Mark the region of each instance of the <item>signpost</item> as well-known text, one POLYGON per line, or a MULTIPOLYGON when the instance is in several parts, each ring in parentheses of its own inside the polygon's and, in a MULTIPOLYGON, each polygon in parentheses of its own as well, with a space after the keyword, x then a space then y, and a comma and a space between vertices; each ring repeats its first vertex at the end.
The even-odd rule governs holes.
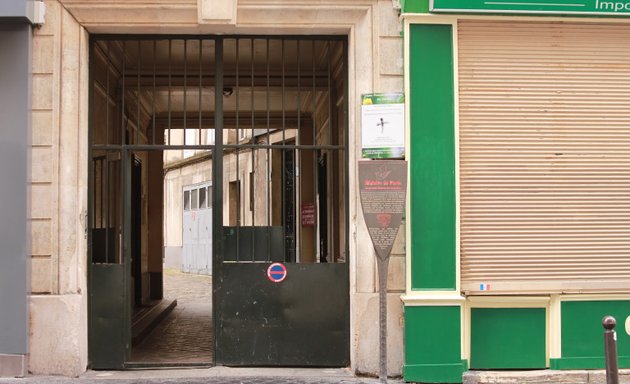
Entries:
POLYGON ((377 255, 377 261, 379 281, 379 298, 380 370, 379 376, 382 383, 387 383, 387 298, 386 293, 389 257, 401 223, 405 208, 407 181, 407 162, 403 160, 374 160, 370 161, 360 161, 358 165, 360 188, 360 197, 364 218, 377 255))
POLYGON ((506 0, 430 0, 430 11, 437 13, 488 13, 499 14, 503 13, 514 14, 554 14, 567 15, 571 14, 582 15, 630 16, 630 0, 612 0, 608 1, 602 0, 518 0, 514 1, 506 0))

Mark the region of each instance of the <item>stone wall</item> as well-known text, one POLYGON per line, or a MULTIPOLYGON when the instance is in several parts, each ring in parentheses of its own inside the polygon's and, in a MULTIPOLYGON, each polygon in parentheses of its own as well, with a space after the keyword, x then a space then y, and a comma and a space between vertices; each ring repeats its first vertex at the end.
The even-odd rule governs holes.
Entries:
MULTIPOLYGON (((377 374, 379 369, 378 284, 375 254, 362 217, 356 224, 358 233, 356 258, 356 291, 353 297, 352 317, 353 321, 353 333, 356 350, 353 357, 352 367, 359 373, 377 374)), ((403 92, 403 53, 402 26, 398 18, 398 12, 389 0, 379 0, 375 6, 374 13, 373 46, 374 82, 373 89, 369 92, 403 92)), ((388 284, 388 374, 400 376, 404 359, 403 326, 404 328, 402 305, 400 296, 405 290, 405 227, 403 222, 393 247, 389 265, 388 284)), ((357 138, 357 145, 360 151, 360 138, 357 138)))
POLYGON ((61 374, 71 376, 80 374, 87 366, 86 242, 84 224, 87 205, 87 86, 88 66, 87 60, 88 35, 75 19, 56 1, 46 1, 47 11, 45 24, 34 31, 33 54, 32 147, 30 192, 31 260, 29 370, 34 374, 61 374))
MULTIPOLYGON (((351 364, 355 371, 374 374, 378 372, 378 305, 376 265, 373 248, 360 212, 355 163, 361 159, 360 97, 363 93, 403 91, 403 78, 401 25, 391 0, 343 0, 332 2, 257 0, 238 0, 236 25, 198 24, 197 1, 79 0, 47 0, 46 24, 35 32, 33 47, 33 116, 31 206, 29 217, 32 228, 32 267, 30 345, 30 370, 36 374, 61 374, 71 376, 83 373, 87 364, 86 238, 84 232, 84 219, 87 206, 87 189, 88 31, 96 33, 235 33, 348 34, 348 47, 350 166, 349 180, 351 197, 349 210, 350 224, 351 306, 351 364)), ((404 231, 400 231, 390 263, 389 288, 389 374, 400 374, 403 362, 403 338, 402 305, 399 298, 405 287, 404 231)))

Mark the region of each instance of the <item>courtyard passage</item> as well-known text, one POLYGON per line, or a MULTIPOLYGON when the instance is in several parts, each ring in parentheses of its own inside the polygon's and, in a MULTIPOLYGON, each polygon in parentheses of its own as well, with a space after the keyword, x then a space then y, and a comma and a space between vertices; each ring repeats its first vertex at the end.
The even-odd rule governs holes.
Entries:
POLYGON ((171 269, 164 269, 164 300, 177 300, 177 305, 173 310, 143 341, 132 349, 132 362, 171 365, 188 365, 192 364, 209 365, 213 364, 213 335, 212 312, 212 276, 189 274, 171 269))

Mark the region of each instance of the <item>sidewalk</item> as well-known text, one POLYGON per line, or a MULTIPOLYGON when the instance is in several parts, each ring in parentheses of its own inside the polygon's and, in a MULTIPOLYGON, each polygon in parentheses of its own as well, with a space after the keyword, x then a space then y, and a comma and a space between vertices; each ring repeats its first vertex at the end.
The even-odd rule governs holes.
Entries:
MULTIPOLYGON (((464 373, 463 384, 549 384, 553 383, 562 384, 606 384, 606 375, 604 370, 532 370, 528 371, 468 371, 464 373)), ((618 377, 620 384, 630 384, 630 369, 620 369, 618 377)))
MULTIPOLYGON (((380 384, 378 378, 355 377, 349 369, 279 368, 242 368, 214 367, 206 369, 176 369, 112 371, 89 371, 77 378, 42 376, 31 376, 24 378, 0 378, 0 384, 112 384, 116 383, 129 384, 203 384, 364 384, 380 384)), ((580 370, 568 371, 534 370, 532 371, 468 371, 464 375, 462 384, 606 384, 606 379, 604 370, 580 370)), ((630 369, 619 370, 619 384, 630 384, 630 369)), ((403 379, 388 379, 389 384, 404 384, 403 379)))
MULTIPOLYGON (((18 379, 0 379, 0 384, 59 384, 63 383, 78 384, 110 384, 117 383, 130 384, 134 383, 177 384, 313 384, 377 384, 381 382, 376 378, 355 377, 348 369, 279 368, 240 368, 214 367, 207 369, 176 369, 154 370, 108 371, 90 371, 78 378, 69 378, 34 376, 18 379)), ((389 379, 387 383, 396 384, 403 384, 402 380, 389 379)))

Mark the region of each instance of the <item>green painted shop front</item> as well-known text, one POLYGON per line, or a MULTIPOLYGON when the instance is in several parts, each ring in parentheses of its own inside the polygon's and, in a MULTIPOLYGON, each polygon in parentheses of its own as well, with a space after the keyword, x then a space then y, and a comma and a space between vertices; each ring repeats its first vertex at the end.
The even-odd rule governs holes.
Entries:
POLYGON ((457 50, 458 12, 445 15, 431 14, 429 0, 405 0, 403 4, 407 112, 409 117, 407 157, 410 165, 410 192, 407 235, 408 255, 407 290, 403 296, 405 323, 405 346, 404 377, 405 381, 460 383, 466 370, 541 369, 563 370, 570 369, 604 369, 603 330, 600 320, 607 315, 616 316, 620 368, 630 368, 630 312, 630 291, 627 287, 591 289, 586 293, 553 291, 520 294, 516 292, 489 294, 482 292, 471 293, 462 287, 460 266, 459 167, 457 50))
MULTIPOLYGON (((434 293, 457 297, 456 252, 456 215, 454 109, 452 30, 451 25, 430 25, 416 24, 411 26, 408 37, 410 46, 409 68, 410 94, 409 103, 411 128, 409 139, 410 186, 411 258, 411 290, 429 294, 434 293), (431 122, 427 123, 426 116, 431 116, 431 122)), ((465 365, 461 358, 461 305, 441 301, 440 305, 405 306, 405 357, 404 378, 410 381, 443 382, 460 382, 465 365)))
POLYGON ((601 321, 604 316, 611 315, 617 319, 617 335, 619 364, 620 368, 630 368, 630 336, 627 331, 627 319, 630 315, 630 302, 621 300, 608 300, 604 301, 567 301, 561 303, 561 343, 562 353, 560 358, 551 359, 551 369, 601 369, 605 368, 601 321))

